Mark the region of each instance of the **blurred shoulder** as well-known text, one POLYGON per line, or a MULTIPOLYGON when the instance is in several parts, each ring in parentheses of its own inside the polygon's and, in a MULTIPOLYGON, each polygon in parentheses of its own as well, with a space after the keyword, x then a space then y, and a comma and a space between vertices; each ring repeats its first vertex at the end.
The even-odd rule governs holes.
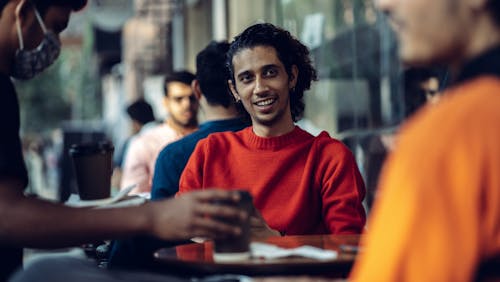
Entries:
POLYGON ((314 137, 314 142, 317 146, 335 148, 339 150, 349 150, 345 144, 339 140, 335 138, 331 137, 329 133, 325 131, 322 131, 318 136, 314 137))
POLYGON ((206 138, 205 138, 199 141, 202 142, 213 144, 222 143, 233 142, 244 139, 246 135, 250 134, 252 129, 250 128, 252 127, 247 127, 243 129, 242 130, 233 132, 234 131, 217 132, 209 134, 206 138))

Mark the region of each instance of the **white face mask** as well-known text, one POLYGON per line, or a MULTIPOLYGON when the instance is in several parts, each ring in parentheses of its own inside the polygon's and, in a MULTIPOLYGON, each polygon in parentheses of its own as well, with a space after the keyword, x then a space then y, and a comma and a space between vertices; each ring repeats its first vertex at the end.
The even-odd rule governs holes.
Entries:
POLYGON ((34 50, 25 50, 19 18, 16 20, 16 24, 20 48, 16 52, 12 77, 19 79, 30 79, 44 70, 52 64, 56 60, 60 53, 61 45, 56 35, 51 31, 47 30, 36 8, 34 8, 35 15, 44 33, 44 37, 39 45, 34 50))

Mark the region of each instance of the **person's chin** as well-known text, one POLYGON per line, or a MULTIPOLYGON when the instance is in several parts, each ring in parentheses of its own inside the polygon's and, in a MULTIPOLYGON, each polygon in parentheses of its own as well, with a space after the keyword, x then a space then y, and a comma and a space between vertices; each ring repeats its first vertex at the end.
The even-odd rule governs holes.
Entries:
POLYGON ((426 66, 432 63, 432 59, 419 53, 414 50, 410 50, 402 48, 399 53, 400 58, 403 64, 407 66, 426 66))
POLYGON ((197 124, 197 120, 195 119, 191 119, 189 120, 188 120, 184 123, 186 127, 190 127, 198 125, 197 124))

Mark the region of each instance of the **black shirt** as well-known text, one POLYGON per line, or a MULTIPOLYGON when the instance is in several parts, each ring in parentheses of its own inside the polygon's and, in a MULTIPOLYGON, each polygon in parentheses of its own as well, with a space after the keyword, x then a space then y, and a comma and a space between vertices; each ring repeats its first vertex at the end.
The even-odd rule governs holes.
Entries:
MULTIPOLYGON (((0 179, 21 179, 26 187, 28 180, 27 172, 23 157, 21 143, 19 135, 20 123, 19 106, 16 93, 12 82, 8 76, 0 74, 0 132, 1 136, 0 141, 0 179)), ((22 248, 5 245, 0 241, 0 281, 5 281, 8 277, 16 268, 21 266, 22 262, 22 248)))
POLYGON ((457 80, 458 83, 473 79, 479 76, 485 75, 500 76, 500 46, 491 48, 491 49, 474 58, 468 62, 464 65, 462 71, 458 77, 457 80))

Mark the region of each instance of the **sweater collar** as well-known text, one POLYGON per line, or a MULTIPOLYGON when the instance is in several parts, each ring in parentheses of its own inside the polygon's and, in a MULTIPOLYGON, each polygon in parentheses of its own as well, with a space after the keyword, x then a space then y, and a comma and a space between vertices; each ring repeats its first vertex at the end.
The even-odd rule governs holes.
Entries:
POLYGON ((298 144, 310 139, 314 137, 297 126, 290 132, 280 136, 272 137, 261 137, 256 135, 253 131, 253 127, 251 126, 243 130, 242 132, 249 145, 254 148, 262 150, 279 150, 291 144, 298 144))

